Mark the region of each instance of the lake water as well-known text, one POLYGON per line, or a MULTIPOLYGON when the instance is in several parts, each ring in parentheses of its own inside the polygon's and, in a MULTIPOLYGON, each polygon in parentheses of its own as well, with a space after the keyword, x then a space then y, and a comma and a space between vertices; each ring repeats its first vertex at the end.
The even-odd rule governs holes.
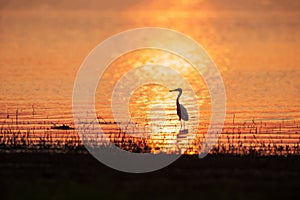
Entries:
MULTIPOLYGON (((269 143, 299 143, 298 128, 300 117, 300 69, 299 65, 300 27, 300 3, 293 1, 275 1, 258 0, 247 2, 238 0, 230 1, 174 1, 166 2, 132 1, 126 3, 121 1, 98 2, 72 1, 41 1, 20 2, 15 0, 0 2, 0 81, 0 118, 3 127, 15 125, 17 116, 19 122, 27 122, 25 129, 42 126, 41 130, 51 127, 53 123, 73 125, 72 110, 72 90, 77 71, 84 59, 94 47, 107 38, 124 30, 140 27, 155 26, 173 29, 188 35, 204 47, 218 67, 224 82, 227 98, 227 111, 225 126, 229 129, 246 123, 245 130, 251 125, 261 123, 261 128, 266 127, 276 136, 269 135, 273 140, 269 143), (285 133, 292 134, 292 140, 281 141, 285 133), (284 121, 289 123, 284 130, 276 131, 284 121)), ((140 88, 133 93, 130 102, 129 111, 135 123, 144 128, 149 125, 149 118, 160 123, 166 119, 168 123, 163 132, 177 132, 171 128, 180 127, 176 114, 175 96, 169 93, 167 88, 157 85, 150 85, 140 88), (160 119, 162 110, 165 117, 160 119)), ((113 121, 111 111, 111 91, 116 81, 137 63, 160 60, 176 60, 175 56, 157 52, 135 52, 122 57, 112 64, 99 84, 96 97, 96 111, 103 121, 113 121)), ((206 130, 210 115, 210 97, 203 80, 192 72, 182 70, 195 88, 195 97, 199 107, 200 121, 200 129, 206 130)), ((195 109, 189 90, 184 91, 181 100, 192 116, 195 109)), ((187 126, 194 126, 192 118, 187 126)), ((177 69, 184 65, 183 60, 177 69)), ((228 141, 224 135, 224 142, 228 141)), ((260 139, 265 141, 270 139, 260 139)))

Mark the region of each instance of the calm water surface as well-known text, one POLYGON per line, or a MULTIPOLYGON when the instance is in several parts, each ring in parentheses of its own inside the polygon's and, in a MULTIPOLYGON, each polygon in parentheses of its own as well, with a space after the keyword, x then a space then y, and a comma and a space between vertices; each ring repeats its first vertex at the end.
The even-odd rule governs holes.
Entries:
MULTIPOLYGON (((271 141, 261 134, 261 140, 276 143, 299 142, 299 137, 296 133, 300 118, 300 72, 299 68, 300 22, 300 3, 293 1, 257 1, 246 2, 237 0, 222 3, 218 1, 173 1, 168 3, 141 1, 133 1, 128 4, 118 2, 104 3, 93 1, 88 4, 80 1, 75 1, 70 8, 69 1, 62 1, 58 4, 49 1, 24 3, 13 1, 1 2, 0 13, 0 81, 0 118, 4 128, 16 123, 16 119, 27 123, 22 126, 24 130, 35 127, 43 130, 51 127, 52 123, 73 125, 72 112, 72 90, 77 71, 84 59, 94 47, 109 36, 128 29, 146 26, 159 26, 177 30, 192 37, 203 46, 219 68, 224 81, 227 97, 227 112, 225 124, 228 129, 246 123, 246 127, 258 123, 276 135, 269 134, 271 141), (289 121, 289 125, 278 135, 276 130, 283 121, 289 121), (280 141, 288 132, 292 140, 280 141)), ((111 94, 114 84, 123 74, 141 64, 148 63, 162 62, 180 71, 189 81, 193 88, 198 107, 194 104, 192 92, 185 89, 181 101, 189 111, 191 117, 200 115, 200 123, 194 123, 193 118, 188 122, 189 130, 196 134, 207 129, 210 116, 210 97, 203 80, 194 73, 192 67, 175 56, 164 52, 140 51, 125 55, 114 62, 106 72, 98 86, 96 97, 96 110, 102 121, 112 121, 111 104, 111 94), (194 113, 197 107, 200 113, 194 113), (192 130, 199 125, 198 130, 192 130)), ((130 102, 129 111, 133 118, 133 122, 143 129, 155 126, 158 137, 168 132, 164 137, 176 138, 180 126, 175 111, 175 96, 169 93, 167 88, 157 85, 146 85, 133 92, 130 102), (167 119, 167 125, 160 123, 167 119)), ((158 74, 163 77, 163 72, 149 71, 149 75, 158 74)), ((181 87, 174 79, 174 88, 181 87)), ((224 135, 224 143, 228 139, 224 135)))

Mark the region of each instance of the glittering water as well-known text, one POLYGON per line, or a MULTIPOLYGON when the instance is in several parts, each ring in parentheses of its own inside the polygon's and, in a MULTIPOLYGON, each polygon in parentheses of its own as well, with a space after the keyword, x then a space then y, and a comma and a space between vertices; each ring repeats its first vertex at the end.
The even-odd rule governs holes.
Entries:
MULTIPOLYGON (((49 1, 24 3, 9 1, 0 4, 0 68, 0 118, 4 128, 10 128, 18 123, 19 129, 37 129, 43 132, 55 124, 67 124, 73 127, 72 108, 72 90, 77 71, 83 60, 96 45, 111 35, 131 28, 147 26, 157 26, 175 29, 192 37, 205 48, 218 67, 224 80, 227 97, 227 106, 226 127, 232 132, 231 128, 246 123, 245 129, 253 123, 267 123, 266 127, 274 133, 268 135, 275 140, 261 139, 270 143, 280 143, 280 138, 285 138, 287 134, 294 140, 288 139, 282 143, 298 143, 297 125, 300 118, 300 98, 299 44, 300 23, 298 19, 300 14, 300 4, 295 1, 255 1, 247 2, 235 0, 230 2, 208 1, 183 1, 170 3, 134 1, 130 3, 102 2, 94 1, 88 4, 81 1, 73 1, 70 9, 70 1, 62 1, 58 4, 49 1), (278 130, 283 121, 290 121, 293 125, 288 125, 286 129, 278 130)), ((159 52, 144 51, 131 53, 115 61, 104 75, 98 86, 96 97, 96 112, 106 122, 113 121, 111 107, 111 93, 116 81, 129 70, 144 63, 153 63, 160 61, 180 71, 190 82, 193 87, 199 110, 200 118, 198 133, 207 128, 210 116, 210 97, 203 80, 192 71, 185 62, 175 56, 159 52)), ((180 124, 177 119, 175 104, 176 95, 170 94, 167 88, 157 85, 146 85, 133 92, 130 101, 129 111, 134 123, 145 129, 153 126, 158 134, 152 137, 176 137, 180 124)), ((184 90, 181 100, 192 117, 194 110, 193 96, 189 90, 184 90)), ((149 71, 149 75, 157 74, 164 76, 163 72, 149 71)), ((187 126, 197 127, 192 118, 187 126)), ((174 88, 181 87, 174 80, 174 88)), ((50 134, 56 134, 56 131, 48 130, 50 134)), ((228 142, 225 135, 224 143, 228 142)))

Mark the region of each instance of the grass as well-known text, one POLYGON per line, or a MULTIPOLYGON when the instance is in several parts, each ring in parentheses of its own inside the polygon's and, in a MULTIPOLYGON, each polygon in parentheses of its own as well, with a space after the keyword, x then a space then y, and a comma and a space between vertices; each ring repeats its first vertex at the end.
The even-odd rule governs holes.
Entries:
MULTIPOLYGON (((267 122, 256 122, 253 119, 252 121, 240 123, 233 122, 225 125, 217 143, 209 154, 248 155, 255 155, 259 156, 276 155, 284 156, 291 155, 300 155, 300 127, 296 121, 267 122)), ((47 150, 58 151, 85 151, 85 148, 76 131, 77 130, 52 130, 50 125, 54 123, 33 122, 19 121, 11 122, 3 121, 0 131, 0 151, 7 151, 15 150, 24 151, 47 150)), ((118 127, 113 130, 109 128, 106 134, 110 141, 123 150, 140 153, 141 152, 159 152, 160 148, 156 146, 143 137, 134 137, 127 134, 118 127)), ((188 148, 186 154, 198 154, 199 147, 201 148, 208 124, 203 124, 200 128, 197 136, 192 143, 193 147, 188 148)), ((82 138, 86 145, 95 146, 108 146, 112 144, 98 142, 103 140, 96 137, 82 138)), ((115 122, 107 122, 103 120, 102 126, 113 125, 117 127, 115 122)), ((167 142, 163 138, 162 143, 167 142)), ((86 128, 87 134, 90 129, 86 128)))
MULTIPOLYGON (((34 126, 25 128, 17 124, 13 126, 11 124, 7 124, 4 128, 5 122, 0 129, 0 150, 5 150, 7 151, 12 150, 27 151, 42 150, 65 151, 77 151, 86 150, 81 140, 75 130, 66 130, 62 131, 56 130, 51 130, 48 128, 39 129, 34 126)), ((139 153, 142 152, 150 152, 150 148, 147 144, 145 140, 133 137, 128 136, 123 132, 119 129, 117 133, 113 131, 106 136, 117 146, 125 150, 139 153)), ((83 138, 87 145, 94 146, 99 146, 97 139, 93 138, 89 138, 87 139, 83 138)), ((21 124, 25 124, 29 125, 29 123, 21 122, 21 124)), ((99 145, 108 146, 104 143, 99 145)))
MULTIPOLYGON (((74 130, 51 130, 49 125, 45 124, 41 129, 35 123, 31 124, 19 119, 18 124, 2 123, 0 131, 0 177, 1 199, 84 199, 88 198, 99 199, 182 199, 186 198, 197 199, 292 199, 298 198, 300 189, 299 184, 300 175, 299 170, 300 165, 299 140, 299 124, 295 121, 287 121, 279 123, 259 123, 252 121, 245 123, 233 123, 225 126, 218 142, 207 157, 200 159, 196 156, 184 155, 170 165, 158 171, 145 174, 129 174, 113 170, 99 162, 88 153, 74 130)), ((109 133, 110 140, 120 147, 128 151, 139 152, 150 152, 151 148, 145 139, 131 137, 120 130, 116 130, 109 133)), ((96 140, 91 138, 88 145, 95 145, 96 140)), ((195 142, 199 143, 204 139, 200 137, 195 142)), ((204 132, 205 126, 200 132, 199 136, 204 132)), ((107 121, 104 125, 110 125, 107 121)))

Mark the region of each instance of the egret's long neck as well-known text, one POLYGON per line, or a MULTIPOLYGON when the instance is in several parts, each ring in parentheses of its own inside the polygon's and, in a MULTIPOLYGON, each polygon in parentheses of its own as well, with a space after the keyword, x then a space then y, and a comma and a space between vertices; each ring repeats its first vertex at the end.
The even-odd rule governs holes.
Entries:
POLYGON ((179 91, 179 93, 177 97, 177 102, 182 94, 182 91, 179 91))

